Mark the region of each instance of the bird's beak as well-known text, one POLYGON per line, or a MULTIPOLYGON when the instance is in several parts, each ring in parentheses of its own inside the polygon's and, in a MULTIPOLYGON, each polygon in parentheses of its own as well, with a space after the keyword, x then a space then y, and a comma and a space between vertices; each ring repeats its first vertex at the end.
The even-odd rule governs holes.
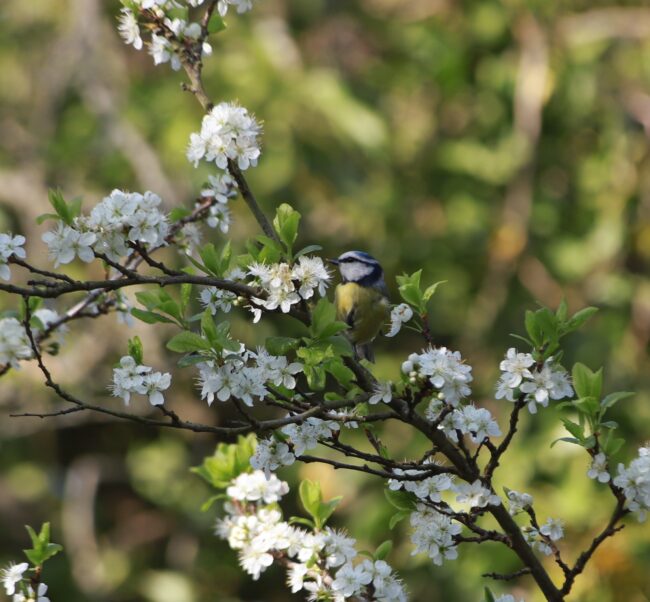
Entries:
POLYGON ((338 266, 340 262, 339 261, 338 259, 331 259, 329 258, 325 260, 332 265, 338 266))

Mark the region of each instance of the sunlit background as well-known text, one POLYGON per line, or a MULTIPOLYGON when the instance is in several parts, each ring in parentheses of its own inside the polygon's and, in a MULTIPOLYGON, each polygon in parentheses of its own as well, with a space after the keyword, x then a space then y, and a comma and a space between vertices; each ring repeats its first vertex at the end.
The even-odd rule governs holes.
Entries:
MULTIPOLYGON (((288 201, 304 215, 300 243, 322 245, 328 257, 350 249, 368 250, 383 263, 395 299, 395 274, 422 268, 427 282, 446 280, 432 302, 432 329, 436 343, 460 350, 474 368, 474 398, 505 421, 510 404, 492 400, 499 359, 523 329, 523 313, 540 303, 555 307, 564 295, 573 311, 591 304, 602 310, 581 332, 566 339, 564 365, 580 360, 594 368, 605 366, 605 391, 639 391, 613 412, 628 442, 619 455, 626 463, 650 434, 650 280, 650 10, 645 3, 406 0, 262 0, 246 15, 229 14, 227 31, 213 38, 214 56, 206 63, 206 87, 213 100, 238 100, 264 122, 264 154, 248 179, 267 212, 288 201)), ((8 413, 59 408, 33 364, 0 379, 0 564, 18 560, 27 540, 23 525, 52 521, 53 539, 65 545, 65 553, 47 564, 45 577, 53 602, 218 602, 300 600, 287 591, 282 570, 271 568, 256 584, 237 568, 236 555, 212 535, 216 508, 202 514, 198 509, 210 492, 188 469, 214 450, 211 436, 156 431, 81 413, 55 419, 9 418, 8 413)), ((49 266, 35 217, 47 210, 47 187, 60 187, 68 198, 82 195, 88 208, 115 188, 157 191, 169 207, 192 204, 210 170, 192 168, 183 154, 190 132, 198 130, 202 113, 194 98, 181 90, 182 75, 123 44, 115 31, 118 0, 2 0, 0 7, 0 230, 26 234, 28 257, 45 268, 49 266)), ((302 477, 319 478, 328 496, 345 496, 335 519, 370 549, 390 537, 397 545, 388 560, 402 573, 414 601, 480 601, 485 571, 517 571, 517 558, 497 545, 461 546, 459 559, 440 568, 410 553, 406 523, 388 531, 389 512, 377 480, 311 465, 281 471, 293 488, 302 477)), ((589 457, 580 448, 550 442, 564 434, 557 409, 524 416, 520 436, 498 475, 499 484, 534 493, 540 518, 559 517, 568 523, 562 549, 571 561, 602 526, 613 504, 606 488, 586 478, 589 457)), ((158 369, 174 370, 174 360, 163 347, 168 328, 124 327, 112 317, 73 326, 60 355, 47 359, 56 378, 83 399, 118 409, 121 403, 106 391, 112 365, 126 350, 126 338, 138 333, 144 341, 146 362, 158 369)), ((589 602, 640 602, 650 599, 650 530, 630 519, 623 533, 605 543, 577 583, 571 600, 589 602)), ((225 406, 208 408, 196 393, 191 370, 176 371, 169 405, 186 418, 217 424, 230 418, 225 406)), ((423 343, 405 334, 377 343, 377 375, 395 379, 402 359, 423 343)), ((382 438, 396 458, 419 456, 426 447, 403 424, 388 424, 382 438)), ((233 332, 251 345, 293 326, 281 320, 253 328, 244 314, 234 318, 233 332)), ((236 248, 256 232, 256 224, 237 201, 232 236, 236 248)), ((540 601, 529 577, 510 584, 494 583, 494 591, 540 601)), ((101 276, 101 269, 76 263, 65 268, 72 276, 101 276)), ((15 309, 16 300, 0 295, 0 310, 15 309)), ((207 231, 208 240, 222 241, 222 233, 207 231)), ((300 511, 289 499, 286 515, 300 511)), ((142 399, 134 410, 151 411, 142 399)))

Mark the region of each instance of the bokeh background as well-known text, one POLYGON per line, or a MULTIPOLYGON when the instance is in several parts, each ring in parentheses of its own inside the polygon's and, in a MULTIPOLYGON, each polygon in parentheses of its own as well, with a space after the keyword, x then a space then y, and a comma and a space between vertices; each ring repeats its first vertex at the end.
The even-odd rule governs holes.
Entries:
MULTIPOLYGON (((555 307, 564 295, 573 311, 590 304, 602 308, 596 318, 566 341, 565 365, 579 359, 593 368, 605 366, 605 389, 639 391, 614 410, 627 441, 619 459, 627 461, 650 433, 650 385, 648 349, 650 330, 650 9, 645 2, 389 0, 263 0, 246 16, 229 15, 227 31, 214 38, 214 57, 205 64, 206 88, 214 100, 238 100, 264 121, 264 151, 259 167, 249 172, 250 183, 267 211, 287 201, 303 213, 302 244, 321 244, 329 256, 350 249, 366 249, 382 261, 395 296, 395 274, 422 268, 427 281, 447 280, 432 301, 432 327, 436 343, 459 349, 474 367, 476 400, 505 420, 509 404, 492 401, 499 359, 522 330, 523 313, 540 303, 555 307)), ((112 602, 289 601, 281 570, 271 569, 255 584, 237 568, 235 555, 211 534, 215 511, 198 511, 210 491, 187 469, 213 451, 215 440, 208 436, 150 430, 85 414, 46 420, 7 417, 10 412, 58 408, 31 364, 0 380, 0 563, 18 559, 27 542, 23 525, 52 521, 54 537, 67 551, 46 565, 52 600, 112 602)), ((159 192, 169 207, 191 204, 209 170, 192 168, 183 156, 189 133, 198 129, 202 112, 194 99, 179 89, 184 77, 121 42, 114 27, 120 6, 116 0, 2 0, 0 7, 0 230, 25 233, 29 257, 48 266, 35 217, 47 210, 47 187, 60 187, 69 198, 81 194, 88 208, 116 187, 159 192)), ((461 558, 440 568, 410 554, 405 524, 389 533, 380 483, 356 474, 340 474, 314 465, 282 472, 293 487, 302 478, 319 478, 328 496, 345 495, 335 520, 371 549, 389 536, 397 543, 389 560, 405 577, 414 601, 481 600, 482 572, 517 570, 513 555, 491 544, 461 548, 461 558)), ((567 521, 566 555, 572 560, 603 523, 612 504, 605 488, 585 478, 589 460, 579 448, 550 442, 563 434, 556 409, 547 409, 533 419, 526 413, 518 440, 499 474, 502 484, 535 494, 540 517, 559 516, 567 521)), ((120 407, 106 392, 111 367, 135 332, 144 339, 147 364, 172 370, 175 359, 164 351, 165 327, 127 329, 112 317, 74 326, 60 355, 48 360, 58 380, 85 399, 120 407)), ((631 520, 622 534, 603 545, 570 599, 587 602, 642 601, 650 599, 650 529, 631 520)), ((176 375, 170 405, 185 417, 219 424, 229 417, 224 407, 205 408, 187 371, 176 375)), ((377 374, 395 379, 402 358, 422 345, 408 334, 378 344, 377 374)), ((397 458, 421 453, 423 443, 399 425, 389 425, 382 436, 397 458)), ((292 326, 272 320, 253 330, 244 315, 234 319, 235 334, 252 344, 292 326)), ((232 239, 239 248, 256 230, 242 203, 236 203, 232 239)), ((509 586, 494 584, 494 590, 540 600, 525 577, 509 586)), ((77 277, 101 273, 74 263, 65 269, 77 277)), ((0 295, 1 310, 15 309, 16 300, 0 295)), ((219 242, 223 235, 210 230, 206 237, 219 242)), ((287 513, 298 512, 295 501, 287 501, 287 513)), ((150 411, 142 401, 135 411, 150 411)))

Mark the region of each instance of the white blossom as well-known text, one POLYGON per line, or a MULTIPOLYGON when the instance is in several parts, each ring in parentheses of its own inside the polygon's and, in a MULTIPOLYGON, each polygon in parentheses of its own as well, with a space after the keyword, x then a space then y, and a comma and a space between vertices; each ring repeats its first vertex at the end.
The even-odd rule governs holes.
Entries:
POLYGON ((328 527, 325 531, 325 545, 324 549, 326 556, 326 567, 336 567, 350 561, 357 556, 357 552, 355 548, 356 541, 354 538, 348 537, 344 531, 337 531, 328 527))
POLYGON ((54 261, 56 267, 62 264, 70 263, 77 256, 83 261, 87 263, 91 262, 94 258, 94 254, 91 247, 96 242, 97 236, 92 232, 81 232, 64 224, 60 221, 54 230, 47 232, 42 235, 42 240, 47 244, 49 252, 50 259, 54 261))
POLYGON ((205 287, 200 294, 200 300, 202 305, 209 310, 212 315, 216 315, 220 311, 226 313, 230 312, 233 303, 237 297, 235 293, 215 287, 205 287))
POLYGON ((402 324, 407 322, 413 317, 413 312, 410 306, 406 302, 393 307, 390 316, 391 326, 389 332, 385 335, 388 337, 395 337, 401 329, 402 324))
POLYGON ((124 40, 127 45, 133 45, 136 50, 142 50, 143 44, 137 19, 131 10, 127 8, 122 8, 119 20, 118 30, 120 35, 124 40))
POLYGON ((334 581, 332 583, 332 589, 346 597, 349 597, 359 593, 362 589, 372 581, 373 577, 373 567, 369 560, 365 560, 355 566, 350 562, 346 563, 336 572, 334 581))
POLYGON ((271 504, 279 501, 289 490, 287 483, 278 479, 274 473, 267 479, 264 473, 260 469, 250 473, 243 473, 236 477, 230 486, 226 490, 227 495, 234 499, 242 501, 261 501, 267 504, 271 504))
POLYGON ((238 14, 242 14, 252 9, 253 4, 253 0, 218 0, 217 6, 219 13, 222 17, 226 15, 230 6, 234 6, 238 14))
POLYGON ((162 392, 169 388, 171 381, 171 373, 151 372, 144 376, 143 383, 143 387, 151 405, 157 406, 164 404, 164 397, 162 392))
POLYGON ((250 461, 251 466, 255 469, 263 470, 269 479, 271 472, 282 466, 292 465, 295 461, 295 456, 290 451, 288 445, 271 438, 272 439, 265 439, 259 442, 255 452, 250 461))
POLYGON ((588 478, 595 479, 602 483, 607 483, 611 478, 607 468, 607 458, 605 454, 600 452, 593 457, 588 473, 587 471, 588 478))
POLYGON ((25 242, 25 237, 21 235, 12 236, 12 234, 0 233, 0 277, 4 280, 9 280, 11 277, 11 271, 7 262, 10 257, 13 256, 23 259, 27 256, 23 246, 25 242))
POLYGON ((513 516, 529 507, 533 504, 533 497, 527 493, 521 493, 514 490, 510 490, 506 493, 509 503, 509 513, 513 516))
POLYGON ((368 404, 374 405, 382 402, 386 403, 390 403, 392 399, 392 383, 389 381, 385 382, 378 382, 375 386, 373 390, 373 394, 368 400, 368 404))
POLYGON ((563 527, 564 524, 562 520, 549 518, 544 525, 542 525, 539 531, 543 535, 547 537, 552 541, 557 541, 563 538, 564 534, 563 527))
POLYGON ((316 289, 320 296, 324 296, 331 277, 322 260, 320 257, 310 257, 303 255, 298 259, 298 263, 292 268, 292 279, 298 281, 299 285, 298 294, 304 299, 311 299, 316 289))
POLYGON ((646 520, 647 513, 650 508, 650 447, 641 447, 638 451, 638 455, 630 464, 627 468, 622 464, 618 464, 618 474, 613 481, 614 485, 621 488, 626 498, 626 507, 635 514, 640 523, 646 520))
POLYGON ((501 499, 489 489, 483 485, 481 481, 477 479, 472 483, 461 483, 455 488, 458 494, 456 500, 460 503, 467 503, 472 508, 477 507, 482 508, 488 505, 501 505, 501 499))
POLYGON ((32 350, 29 339, 24 327, 16 318, 9 317, 0 319, 0 365, 4 365, 8 364, 15 368, 19 368, 19 361, 32 358, 32 350))
POLYGON ((459 352, 453 352, 444 347, 438 348, 430 347, 420 354, 411 354, 406 362, 402 363, 402 371, 412 377, 427 378, 432 385, 439 390, 442 398, 446 403, 455 406, 464 398, 472 394, 469 384, 472 380, 471 367, 464 363, 459 352))
MULTIPOLYGON (((494 598, 494 602, 517 602, 517 601, 513 595, 509 594, 503 594, 505 595, 501 595, 494 598)), ((524 599, 520 599, 519 602, 525 602, 524 599)))
POLYGON ((260 153, 260 147, 258 139, 261 129, 259 125, 246 109, 231 103, 222 102, 214 107, 203 119, 200 132, 191 134, 186 158, 196 167, 201 159, 215 163, 217 167, 223 170, 227 169, 229 160, 236 161, 241 170, 245 170, 250 166, 256 166, 260 153))
POLYGON ((432 508, 419 504, 416 511, 410 514, 410 523, 414 530, 411 535, 411 541, 414 546, 413 555, 420 553, 426 553, 436 565, 441 565, 446 560, 456 559, 458 555, 454 537, 462 532, 462 526, 445 515, 440 513, 432 508))
POLYGON ((320 439, 327 439, 331 438, 333 433, 339 430, 339 424, 333 421, 325 421, 316 417, 309 417, 301 424, 290 424, 283 427, 282 432, 288 436, 293 446, 294 455, 299 456, 318 445, 320 439))
POLYGON ((25 572, 29 567, 28 563, 21 563, 17 564, 11 563, 0 571, 0 580, 2 580, 7 595, 14 595, 16 586, 22 579, 25 572))
POLYGON ((518 353, 514 347, 507 350, 506 358, 499 364, 502 373, 497 384, 495 397, 499 399, 504 398, 512 402, 518 399, 518 391, 523 393, 529 412, 533 414, 537 413, 537 405, 547 407, 550 400, 557 400, 572 396, 573 392, 567 372, 551 358, 547 359, 541 368, 537 367, 531 354, 518 353))

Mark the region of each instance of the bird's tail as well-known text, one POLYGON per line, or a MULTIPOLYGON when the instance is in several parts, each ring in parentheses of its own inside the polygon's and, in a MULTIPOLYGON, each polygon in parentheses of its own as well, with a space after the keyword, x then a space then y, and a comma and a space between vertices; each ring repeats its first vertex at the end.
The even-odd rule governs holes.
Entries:
POLYGON ((365 359, 374 364, 375 359, 373 350, 370 343, 366 343, 364 344, 354 344, 355 358, 359 360, 365 359))

